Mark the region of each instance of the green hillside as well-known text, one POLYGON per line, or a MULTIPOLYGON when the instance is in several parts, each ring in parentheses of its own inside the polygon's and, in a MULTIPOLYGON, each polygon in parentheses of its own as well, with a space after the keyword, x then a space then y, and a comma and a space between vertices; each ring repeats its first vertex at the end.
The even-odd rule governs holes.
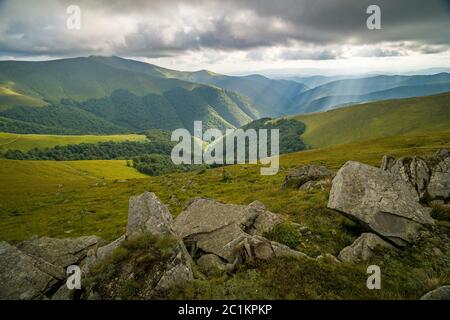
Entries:
POLYGON ((168 76, 184 74, 140 62, 114 57, 92 57, 36 62, 14 61, 0 61, 0 130, 8 132, 23 133, 76 134, 105 134, 133 132, 155 128, 172 130, 180 127, 191 128, 194 120, 202 120, 206 128, 217 127, 221 129, 239 127, 259 117, 259 112, 252 104, 251 100, 240 94, 216 87, 173 78, 168 76))
POLYGON ((450 122, 450 92, 433 96, 383 101, 351 106, 321 113, 308 114, 295 116, 294 118, 306 124, 306 131, 302 136, 304 142, 316 148, 382 137, 386 137, 409 133, 421 133, 448 129, 450 122))
POLYGON ((146 135, 137 135, 133 134, 125 135, 82 135, 78 136, 60 135, 49 135, 27 134, 22 134, 4 133, 0 132, 0 153, 10 150, 14 150, 27 151, 33 148, 50 148, 56 146, 61 146, 70 144, 89 143, 93 143, 109 141, 119 142, 126 141, 146 141, 146 135))

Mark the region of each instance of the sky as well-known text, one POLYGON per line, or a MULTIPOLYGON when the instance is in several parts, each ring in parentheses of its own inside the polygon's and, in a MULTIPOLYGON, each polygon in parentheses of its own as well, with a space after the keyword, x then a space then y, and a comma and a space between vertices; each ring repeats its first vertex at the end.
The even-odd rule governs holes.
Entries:
POLYGON ((95 55, 114 55, 140 60, 173 69, 193 71, 203 69, 229 74, 263 73, 269 74, 344 74, 380 72, 389 73, 401 73, 430 68, 443 67, 450 68, 450 0, 232 0, 228 1, 202 0, 181 1, 177 0, 130 0, 126 1, 110 0, 0 0, 0 60, 44 60, 69 57, 95 55), (365 12, 372 3, 381 8, 381 30, 368 30, 366 21, 370 15, 365 12), (67 9, 71 4, 80 7, 80 29, 67 29, 67 9))

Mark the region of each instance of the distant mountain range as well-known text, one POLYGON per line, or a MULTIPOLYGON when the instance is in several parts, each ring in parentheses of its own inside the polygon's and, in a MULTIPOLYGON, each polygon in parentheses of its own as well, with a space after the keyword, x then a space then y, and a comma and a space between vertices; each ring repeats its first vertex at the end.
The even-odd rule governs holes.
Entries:
POLYGON ((0 61, 0 130, 21 133, 63 133, 67 134, 136 132, 153 128, 170 130, 181 127, 191 129, 194 120, 203 120, 205 128, 216 127, 220 129, 240 127, 256 119, 322 111, 353 103, 427 95, 450 91, 450 74, 398 76, 374 76, 362 78, 349 78, 318 76, 314 77, 297 77, 290 80, 273 80, 260 75, 238 76, 227 76, 204 70, 196 72, 185 72, 167 69, 141 62, 117 57, 86 57, 37 62, 0 61))

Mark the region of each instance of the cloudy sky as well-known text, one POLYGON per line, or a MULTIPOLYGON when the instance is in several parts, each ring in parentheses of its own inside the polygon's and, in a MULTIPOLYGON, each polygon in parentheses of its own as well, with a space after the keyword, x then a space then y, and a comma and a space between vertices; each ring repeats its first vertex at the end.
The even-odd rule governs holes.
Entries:
POLYGON ((286 73, 330 72, 335 73, 378 72, 403 72, 434 67, 450 67, 450 0, 233 0, 229 1, 201 0, 180 1, 176 0, 40 0, 0 0, 0 59, 20 59, 33 60, 92 55, 116 55, 137 59, 180 70, 206 69, 230 74, 260 71, 286 73), (367 15, 366 10, 371 3, 381 7, 381 30, 369 30, 366 26, 367 15), (69 16, 66 11, 69 5, 78 5, 81 10, 81 30, 69 30, 65 24, 69 16))

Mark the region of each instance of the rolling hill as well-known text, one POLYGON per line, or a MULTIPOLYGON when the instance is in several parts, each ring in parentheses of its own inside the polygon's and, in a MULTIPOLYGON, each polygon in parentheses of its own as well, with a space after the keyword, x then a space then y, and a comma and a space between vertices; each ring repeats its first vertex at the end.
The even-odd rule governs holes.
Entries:
POLYGON ((163 129, 172 129, 192 126, 192 119, 205 121, 205 127, 231 128, 241 126, 260 116, 249 99, 237 93, 215 87, 167 77, 164 73, 165 69, 147 64, 115 57, 93 57, 77 58, 38 62, 0 61, 0 113, 2 130, 9 131, 13 124, 4 119, 24 122, 16 124, 24 130, 16 130, 12 132, 27 133, 62 133, 78 134, 89 133, 121 133, 154 128, 163 129))
MULTIPOLYGON (((381 100, 396 99, 423 96, 431 95, 450 91, 450 73, 438 73, 440 74, 428 75, 396 76, 388 76, 384 75, 353 79, 341 79, 325 83, 302 93, 292 100, 290 105, 286 111, 290 114, 308 113, 322 111, 348 104, 381 100)), ((325 81, 321 77, 320 81, 325 81)))
POLYGON ((380 101, 346 107, 319 113, 307 114, 295 116, 295 119, 306 124, 306 132, 301 136, 304 142, 316 148, 348 143, 358 141, 410 133, 421 133, 448 129, 450 121, 450 92, 432 96, 414 98, 380 101))

